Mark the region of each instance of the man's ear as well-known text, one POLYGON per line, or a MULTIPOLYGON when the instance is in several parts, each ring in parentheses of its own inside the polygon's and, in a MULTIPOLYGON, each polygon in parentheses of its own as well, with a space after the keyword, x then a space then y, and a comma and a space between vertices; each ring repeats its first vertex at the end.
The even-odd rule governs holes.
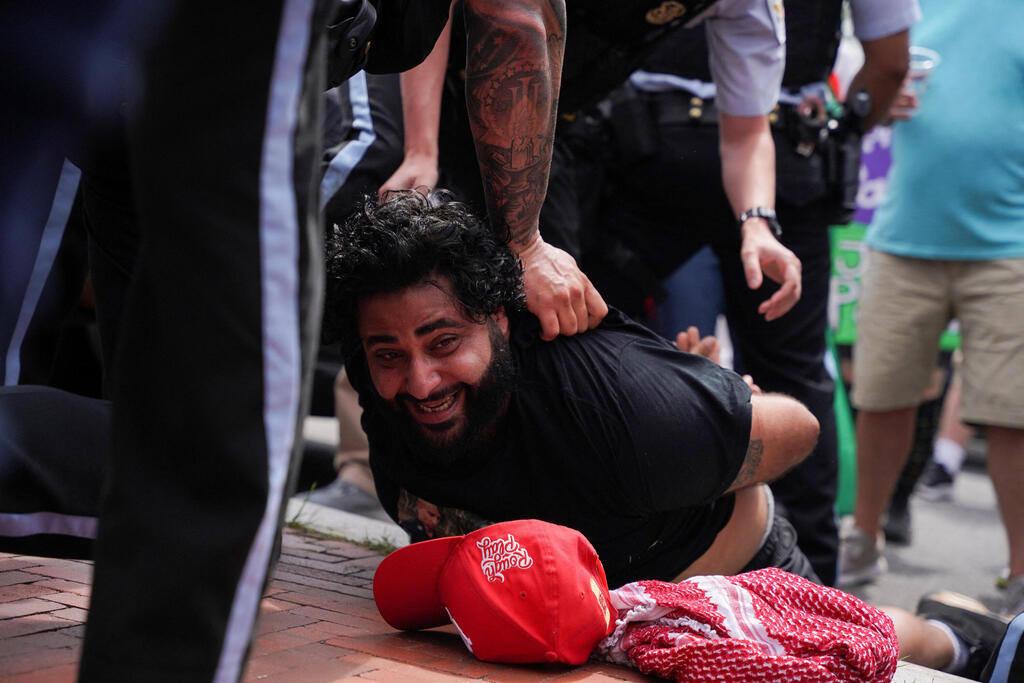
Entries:
POLYGON ((491 316, 498 326, 505 338, 509 339, 509 320, 503 305, 491 316))

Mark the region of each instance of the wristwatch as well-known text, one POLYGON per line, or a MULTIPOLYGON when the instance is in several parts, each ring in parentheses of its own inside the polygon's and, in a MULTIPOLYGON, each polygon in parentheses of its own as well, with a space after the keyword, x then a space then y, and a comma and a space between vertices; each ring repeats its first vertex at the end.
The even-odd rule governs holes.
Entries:
POLYGON ((782 233, 782 229, 774 209, 762 206, 758 206, 747 210, 740 214, 738 221, 738 226, 741 227, 747 220, 757 217, 764 219, 770 227, 777 238, 781 237, 782 233))

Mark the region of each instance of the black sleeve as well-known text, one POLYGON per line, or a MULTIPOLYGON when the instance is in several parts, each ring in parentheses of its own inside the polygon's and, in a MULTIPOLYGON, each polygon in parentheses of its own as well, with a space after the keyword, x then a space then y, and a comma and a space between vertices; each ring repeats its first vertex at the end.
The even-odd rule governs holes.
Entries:
POLYGON ((422 62, 432 50, 448 19, 450 4, 449 0, 378 0, 376 4, 377 18, 365 68, 368 73, 399 73, 414 67, 422 62))
POLYGON ((740 376, 704 358, 643 341, 639 341, 623 349, 620 368, 619 401, 633 443, 636 472, 634 480, 641 489, 634 495, 643 495, 654 509, 669 510, 710 502, 722 495, 735 479, 745 458, 751 426, 750 390, 740 376))

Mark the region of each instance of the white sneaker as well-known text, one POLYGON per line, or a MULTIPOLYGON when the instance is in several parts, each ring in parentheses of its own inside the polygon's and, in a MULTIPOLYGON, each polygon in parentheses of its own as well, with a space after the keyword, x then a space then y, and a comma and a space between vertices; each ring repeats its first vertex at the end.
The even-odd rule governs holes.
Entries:
POLYGON ((881 533, 873 539, 870 534, 855 526, 851 525, 840 531, 839 566, 836 585, 841 588, 852 587, 873 581, 887 571, 887 562, 882 553, 885 544, 881 533))

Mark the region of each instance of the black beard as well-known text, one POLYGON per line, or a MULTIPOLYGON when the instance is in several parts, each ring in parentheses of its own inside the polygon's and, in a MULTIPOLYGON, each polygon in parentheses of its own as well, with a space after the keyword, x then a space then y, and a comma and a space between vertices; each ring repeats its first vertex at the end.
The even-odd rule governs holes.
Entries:
POLYGON ((431 467, 448 467, 458 462, 470 459, 492 440, 500 419, 506 412, 509 399, 515 387, 516 371, 511 355, 509 344, 495 323, 489 321, 489 332, 493 358, 477 386, 463 384, 458 388, 465 392, 465 425, 460 431, 446 438, 440 434, 428 436, 421 425, 412 418, 406 405, 406 399, 399 395, 392 401, 386 401, 375 394, 375 401, 388 422, 392 424, 416 459, 431 467))

